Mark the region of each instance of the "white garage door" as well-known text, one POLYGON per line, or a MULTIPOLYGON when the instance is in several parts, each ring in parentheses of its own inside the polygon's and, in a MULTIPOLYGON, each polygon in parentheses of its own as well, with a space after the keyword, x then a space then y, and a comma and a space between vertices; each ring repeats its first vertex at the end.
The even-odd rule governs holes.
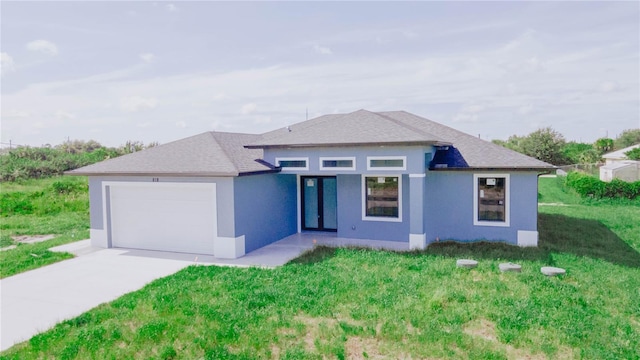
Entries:
POLYGON ((213 255, 214 242, 217 233, 215 184, 153 183, 128 183, 126 184, 112 184, 110 188, 111 240, 114 247, 181 252, 213 255))

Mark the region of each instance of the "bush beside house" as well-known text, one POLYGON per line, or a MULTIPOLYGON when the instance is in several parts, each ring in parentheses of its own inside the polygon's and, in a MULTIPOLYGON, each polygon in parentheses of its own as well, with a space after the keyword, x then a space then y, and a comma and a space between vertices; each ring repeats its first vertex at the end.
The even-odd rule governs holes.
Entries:
POLYGON ((566 177, 564 181, 566 186, 574 190, 583 197, 606 198, 624 198, 633 199, 640 196, 640 181, 632 182, 626 182, 619 179, 614 179, 610 182, 606 182, 592 176, 579 172, 571 172, 566 177))

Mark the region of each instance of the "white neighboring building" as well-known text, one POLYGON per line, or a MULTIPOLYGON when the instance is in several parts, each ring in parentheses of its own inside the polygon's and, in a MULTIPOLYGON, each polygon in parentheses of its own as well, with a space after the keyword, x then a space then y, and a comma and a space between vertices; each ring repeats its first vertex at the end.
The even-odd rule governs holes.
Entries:
POLYGON ((600 168, 600 180, 609 182, 615 178, 626 181, 631 182, 640 180, 640 161, 629 160, 625 154, 627 152, 635 148, 640 148, 640 143, 632 146, 602 155, 606 162, 606 164, 600 168))

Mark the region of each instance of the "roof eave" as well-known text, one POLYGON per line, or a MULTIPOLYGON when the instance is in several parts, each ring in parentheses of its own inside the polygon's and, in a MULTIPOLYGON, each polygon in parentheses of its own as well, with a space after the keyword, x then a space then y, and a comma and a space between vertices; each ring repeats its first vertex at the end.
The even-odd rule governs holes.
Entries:
POLYGON ((439 141, 415 141, 393 142, 370 142, 346 143, 348 142, 340 143, 317 143, 295 144, 253 144, 243 146, 249 149, 254 149, 299 148, 335 147, 353 147, 376 146, 414 146, 418 145, 425 146, 423 145, 432 146, 452 146, 453 144, 449 142, 439 141))
POLYGON ((459 172, 472 171, 523 171, 529 172, 532 171, 541 172, 539 171, 547 172, 556 170, 558 168, 555 166, 529 166, 515 167, 487 166, 482 167, 466 167, 462 168, 458 167, 436 168, 430 168, 429 171, 455 171, 459 172))
POLYGON ((257 175, 266 174, 277 173, 281 172, 281 168, 276 168, 272 169, 255 171, 242 172, 238 175, 239 177, 246 176, 257 175))
POLYGON ((64 175, 75 176, 148 176, 157 177, 161 176, 166 177, 236 177, 241 174, 238 172, 150 172, 146 171, 136 172, 119 172, 115 171, 111 172, 82 171, 71 170, 71 171, 64 172, 64 175))

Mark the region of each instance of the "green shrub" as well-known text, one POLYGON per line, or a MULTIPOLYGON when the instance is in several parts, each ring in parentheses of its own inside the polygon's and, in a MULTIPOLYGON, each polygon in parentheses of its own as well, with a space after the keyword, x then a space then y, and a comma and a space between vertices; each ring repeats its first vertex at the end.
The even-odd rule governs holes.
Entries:
POLYGON ((51 188, 55 193, 64 194, 69 194, 75 192, 82 191, 86 186, 86 184, 80 182, 67 180, 65 181, 56 181, 51 184, 51 188))
POLYGON ((633 199, 640 196, 640 181, 634 182, 628 182, 618 179, 614 179, 610 182, 604 182, 592 176, 579 172, 570 172, 565 179, 565 185, 574 190, 583 197, 606 198, 624 198, 633 199))
POLYGON ((23 193, 14 192, 10 193, 2 193, 0 196, 0 216, 7 216, 17 214, 25 215, 33 213, 34 208, 32 203, 29 198, 29 196, 23 193))
POLYGON ((629 159, 634 160, 640 160, 640 147, 636 148, 624 153, 626 154, 629 159))
POLYGON ((14 244, 14 242, 12 238, 9 234, 3 233, 1 234, 0 235, 0 248, 9 246, 14 244))

